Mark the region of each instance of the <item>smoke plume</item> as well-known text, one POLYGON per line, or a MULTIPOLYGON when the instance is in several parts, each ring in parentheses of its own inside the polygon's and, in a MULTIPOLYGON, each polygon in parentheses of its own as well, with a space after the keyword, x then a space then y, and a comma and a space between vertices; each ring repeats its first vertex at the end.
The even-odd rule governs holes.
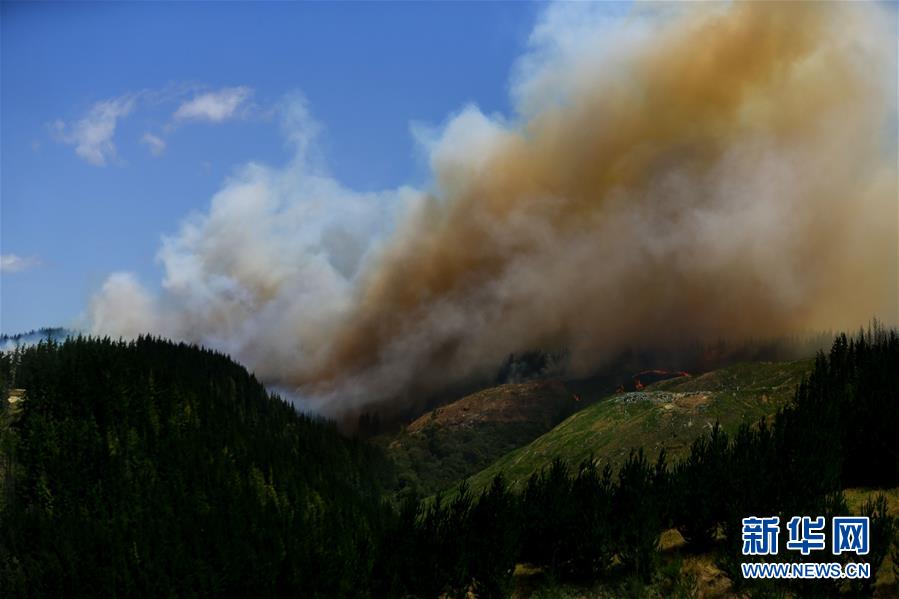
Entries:
POLYGON ((220 348, 240 359, 271 384, 294 390, 313 409, 336 416, 384 401, 400 402, 495 369, 511 351, 567 347, 573 374, 590 372, 629 343, 675 346, 688 338, 737 338, 858 325, 873 316, 897 322, 896 21, 876 6, 845 3, 738 3, 636 6, 627 14, 610 14, 607 4, 551 4, 533 30, 528 53, 515 65, 511 92, 518 110, 514 118, 484 115, 474 106, 466 107, 426 140, 433 176, 431 187, 360 194, 333 181, 314 157, 315 126, 301 101, 288 102, 283 127, 297 149, 296 158, 283 169, 251 164, 235 175, 212 200, 208 214, 191 217, 177 234, 165 239, 159 255, 165 272, 161 293, 152 298, 127 275, 115 274, 93 301, 90 314, 96 332, 131 335, 147 330, 220 348))

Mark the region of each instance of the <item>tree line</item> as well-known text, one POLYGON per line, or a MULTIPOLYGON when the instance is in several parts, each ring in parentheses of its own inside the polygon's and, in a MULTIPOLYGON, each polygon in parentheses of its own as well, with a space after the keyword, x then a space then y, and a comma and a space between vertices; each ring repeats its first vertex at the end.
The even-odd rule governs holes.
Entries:
POLYGON ((12 474, 5 477, 0 525, 0 596, 274 595, 289 591, 322 596, 342 596, 365 584, 376 536, 371 529, 381 508, 383 470, 389 466, 383 456, 365 443, 343 437, 332 423, 298 414, 291 405, 270 394, 242 367, 219 353, 147 337, 128 343, 101 339, 73 338, 61 343, 48 342, 2 354, 0 361, 0 389, 24 388, 26 400, 4 408, 4 446, 12 474))
MULTIPOLYGON (((812 374, 796 390, 795 400, 771 418, 743 426, 731 436, 717 426, 694 442, 687 457, 674 463, 635 450, 617 473, 588 459, 575 468, 560 461, 531 476, 521 493, 512 493, 501 476, 479 495, 463 484, 455 495, 393 505, 384 499, 392 472, 377 448, 341 436, 330 423, 302 416, 266 391, 251 375, 219 353, 147 338, 129 344, 85 339, 46 344, 2 355, 3 388, 24 387, 28 396, 10 429, 15 436, 15 485, 3 505, 0 556, 0 595, 246 594, 261 595, 416 597, 456 596, 503 597, 510 593, 516 563, 532 564, 556 579, 586 583, 623 577, 640 582, 651 581, 660 565, 659 538, 663 531, 675 527, 694 550, 716 549, 720 565, 738 587, 750 592, 772 590, 769 582, 745 582, 739 574, 742 517, 849 514, 841 489, 852 486, 893 487, 899 482, 899 336, 877 325, 852 337, 838 335, 828 353, 818 354, 812 374)), ((872 519, 872 553, 864 558, 877 570, 893 543, 893 521, 882 496, 862 508, 872 519)), ((841 582, 801 580, 790 588, 799 595, 831 594, 841 582)), ((783 551, 777 560, 812 559, 783 551)), ((869 581, 857 583, 853 591, 870 592, 869 581)))

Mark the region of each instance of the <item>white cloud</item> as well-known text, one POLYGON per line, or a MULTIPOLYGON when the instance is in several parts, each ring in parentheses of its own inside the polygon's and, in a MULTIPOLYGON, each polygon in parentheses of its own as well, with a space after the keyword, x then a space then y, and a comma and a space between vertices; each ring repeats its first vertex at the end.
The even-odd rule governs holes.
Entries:
POLYGON ((119 97, 97 102, 83 118, 74 123, 67 123, 58 119, 51 127, 63 143, 75 146, 76 154, 91 164, 98 166, 104 166, 116 157, 116 150, 113 139, 118 120, 128 115, 135 106, 136 95, 129 94, 119 97))
POLYGON ((11 273, 21 272, 30 269, 39 265, 41 261, 36 257, 22 257, 15 254, 2 254, 0 257, 0 272, 11 273))
POLYGON ((162 154, 166 147, 165 141, 161 138, 149 132, 145 132, 141 139, 141 143, 147 145, 150 151, 154 156, 158 156, 162 154))
POLYGON ((194 120, 218 123, 235 117, 238 110, 253 93, 253 89, 243 86, 238 87, 224 88, 218 91, 201 94, 188 101, 181 104, 172 116, 175 121, 185 121, 194 120))
MULTIPOLYGON (((195 85, 170 85, 158 90, 145 89, 94 103, 82 118, 72 121, 57 120, 47 125, 58 142, 74 146, 76 154, 92 165, 103 166, 117 160, 117 150, 113 140, 119 120, 140 108, 150 108, 169 103, 180 102, 169 123, 162 128, 169 133, 180 123, 190 121, 204 121, 216 123, 243 116, 248 109, 247 102, 253 94, 253 90, 245 86, 230 87, 211 92, 199 93, 195 85), (194 94, 190 100, 185 100, 188 94, 194 94)), ((148 130, 140 139, 154 156, 160 156, 166 149, 166 140, 148 130)), ((39 151, 39 142, 32 142, 32 150, 39 151)))

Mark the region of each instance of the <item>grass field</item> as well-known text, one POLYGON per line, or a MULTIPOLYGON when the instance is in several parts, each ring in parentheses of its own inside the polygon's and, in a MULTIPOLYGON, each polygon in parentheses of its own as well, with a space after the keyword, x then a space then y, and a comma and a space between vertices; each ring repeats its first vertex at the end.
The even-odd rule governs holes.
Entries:
POLYGON ((726 431, 735 431, 742 422, 754 422, 774 414, 777 409, 792 399, 796 386, 811 369, 813 360, 791 362, 738 364, 695 377, 681 377, 655 383, 640 391, 614 394, 572 415, 551 430, 526 445, 511 451, 468 480, 474 491, 485 488, 496 474, 502 472, 512 487, 518 490, 531 474, 550 464, 557 456, 573 466, 592 456, 601 467, 608 462, 615 469, 624 461, 631 450, 642 447, 653 460, 663 448, 672 459, 685 455, 694 439, 719 421, 726 431))

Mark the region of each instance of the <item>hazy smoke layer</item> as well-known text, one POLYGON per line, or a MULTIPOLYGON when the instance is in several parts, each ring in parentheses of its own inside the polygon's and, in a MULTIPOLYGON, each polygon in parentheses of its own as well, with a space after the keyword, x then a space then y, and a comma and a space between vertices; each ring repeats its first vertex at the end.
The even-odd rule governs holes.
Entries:
POLYGON ((114 274, 94 300, 90 313, 96 331, 128 335, 147 330, 208 344, 231 352, 271 383, 294 388, 317 410, 338 415, 371 403, 406 398, 495 368, 511 351, 567 346, 577 371, 593 369, 626 344, 675 344, 687 337, 740 337, 857 325, 874 316, 897 321, 896 21, 873 6, 844 3, 750 3, 645 6, 628 15, 609 15, 608 5, 572 4, 550 6, 533 32, 530 51, 517 65, 512 91, 520 113, 511 123, 467 107, 429 141, 434 183, 428 194, 405 189, 377 194, 354 193, 321 173, 310 158, 314 128, 299 102, 288 112, 285 127, 298 146, 297 158, 283 171, 250 164, 214 197, 209 213, 190 220, 159 252, 166 273, 161 296, 153 299, 129 275, 114 274))

